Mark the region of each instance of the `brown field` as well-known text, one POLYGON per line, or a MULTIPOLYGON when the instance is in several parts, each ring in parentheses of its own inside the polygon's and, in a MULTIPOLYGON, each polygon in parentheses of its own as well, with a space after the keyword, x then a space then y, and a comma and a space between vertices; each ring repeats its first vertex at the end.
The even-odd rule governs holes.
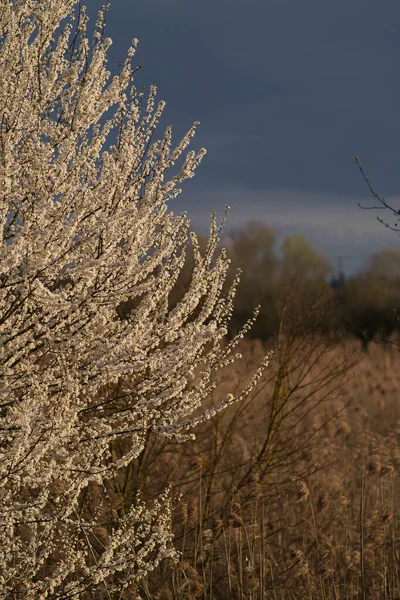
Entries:
MULTIPOLYGON (((400 453, 399 449, 400 427, 400 347, 394 338, 389 343, 371 343, 365 353, 359 340, 325 332, 326 309, 314 306, 282 318, 279 334, 269 342, 242 339, 237 349, 243 357, 216 374, 215 389, 208 402, 215 405, 227 392, 238 394, 247 386, 265 354, 273 349, 274 355, 261 380, 247 397, 198 427, 195 440, 180 444, 148 435, 145 448, 138 460, 114 475, 107 485, 110 512, 102 517, 96 508, 96 496, 89 494, 91 507, 100 515, 96 552, 100 557, 113 518, 124 515, 139 493, 149 503, 169 486, 175 503, 171 526, 179 556, 177 562, 163 561, 144 581, 139 592, 142 598, 154 600, 275 600, 298 599, 347 600, 400 599, 400 453)), ((136 598, 138 589, 125 589, 122 598, 136 598)), ((125 449, 126 441, 120 441, 112 448, 117 454, 125 449)))
MULTIPOLYGON (((329 599, 400 598, 399 553, 400 454, 398 448, 400 429, 398 391, 400 384, 400 350, 393 344, 371 344, 368 353, 362 353, 359 341, 329 339, 323 335, 308 334, 297 324, 298 334, 283 332, 275 342, 242 341, 240 349, 244 358, 220 373, 213 401, 232 388, 243 389, 266 352, 273 347, 275 354, 261 382, 248 398, 198 429, 196 441, 180 445, 149 440, 144 454, 128 476, 149 500, 170 484, 177 500, 172 526, 180 556, 178 564, 159 567, 145 583, 142 592, 144 597, 154 599, 291 599, 298 598, 329 599)), ((129 492, 124 495, 123 501, 129 503, 129 492)))

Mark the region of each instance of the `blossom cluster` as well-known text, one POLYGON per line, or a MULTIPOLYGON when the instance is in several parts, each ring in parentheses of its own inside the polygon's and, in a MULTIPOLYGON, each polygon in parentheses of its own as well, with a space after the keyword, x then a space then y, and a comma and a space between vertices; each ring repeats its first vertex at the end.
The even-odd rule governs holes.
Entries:
MULTIPOLYGON (((214 372, 237 357, 232 352, 242 333, 224 347, 221 343, 226 331, 239 278, 224 295, 223 288, 229 264, 225 250, 217 252, 221 229, 213 215, 207 249, 203 255, 186 214, 175 215, 166 204, 180 192, 179 184, 192 177, 206 150, 186 151, 199 123, 195 123, 174 149, 170 126, 159 141, 154 137, 165 103, 156 101, 156 87, 151 87, 147 98, 135 88, 133 61, 137 40, 133 40, 120 73, 112 78, 107 69, 107 51, 112 41, 104 36, 107 5, 100 10, 91 44, 88 39, 86 10, 75 0, 0 0, 0 219, 2 235, 0 257, 0 597, 33 599, 83 597, 84 593, 107 589, 123 595, 123 588, 138 581, 163 558, 174 555, 169 527, 170 498, 167 493, 150 507, 139 499, 126 515, 105 527, 97 517, 82 514, 82 497, 89 489, 101 488, 115 470, 126 466, 141 454, 148 433, 185 440, 197 424, 236 400, 231 394, 212 409, 200 410, 213 385, 214 372), (182 299, 171 308, 169 299, 185 261, 189 242, 194 247, 194 266, 191 282, 182 299), (111 452, 113 440, 126 438, 128 450, 118 457, 111 452), (134 306, 125 319, 120 318, 117 308, 129 299, 134 306)), ((269 360, 267 356, 244 395, 249 392, 269 360)))

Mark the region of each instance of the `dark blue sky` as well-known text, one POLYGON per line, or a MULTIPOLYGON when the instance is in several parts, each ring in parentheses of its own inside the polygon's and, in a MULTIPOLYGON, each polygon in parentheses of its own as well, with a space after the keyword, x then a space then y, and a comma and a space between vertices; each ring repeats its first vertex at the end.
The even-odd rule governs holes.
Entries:
MULTIPOLYGON (((300 232, 334 261, 342 255, 347 273, 361 267, 370 253, 382 247, 399 247, 400 239, 377 222, 376 216, 385 212, 361 211, 356 202, 372 205, 367 188, 353 158, 358 154, 374 187, 389 201, 400 202, 400 3, 395 0, 203 0, 111 0, 107 33, 113 40, 110 56, 110 68, 113 72, 124 59, 131 37, 140 39, 135 64, 143 65, 136 78, 136 86, 156 84, 159 98, 167 102, 163 124, 172 124, 176 143, 196 119, 201 122, 192 147, 206 146, 207 153, 194 178, 184 184, 182 194, 170 205, 174 212, 187 211, 195 229, 206 233, 212 208, 221 217, 226 203, 232 206, 226 229, 245 225, 248 219, 261 219, 283 235, 300 232)), ((94 17, 100 3, 90 0, 89 15, 94 17)))

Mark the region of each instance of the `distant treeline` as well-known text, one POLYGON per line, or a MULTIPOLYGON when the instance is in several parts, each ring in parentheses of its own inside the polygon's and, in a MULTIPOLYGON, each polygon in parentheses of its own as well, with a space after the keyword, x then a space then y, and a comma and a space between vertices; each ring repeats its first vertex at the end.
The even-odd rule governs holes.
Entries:
MULTIPOLYGON (((233 231, 223 242, 231 259, 231 272, 227 285, 231 283, 238 268, 242 269, 241 281, 237 293, 234 312, 230 324, 230 335, 236 333, 247 319, 251 318, 255 307, 261 303, 260 313, 250 332, 250 337, 265 340, 277 335, 283 311, 294 311, 301 316, 302 310, 306 314, 310 306, 323 307, 324 319, 316 319, 316 326, 330 332, 340 331, 356 336, 366 349, 371 338, 387 338, 395 331, 400 330, 400 324, 396 313, 400 311, 400 249, 385 249, 371 256, 367 269, 347 279, 341 274, 333 278, 333 269, 329 260, 315 250, 303 235, 292 235, 285 238, 277 252, 275 231, 259 221, 249 223, 245 229, 233 231)), ((183 293, 190 281, 193 259, 189 252, 172 303, 176 302, 183 293)), ((199 235, 200 248, 204 251, 207 243, 207 237, 199 235)))

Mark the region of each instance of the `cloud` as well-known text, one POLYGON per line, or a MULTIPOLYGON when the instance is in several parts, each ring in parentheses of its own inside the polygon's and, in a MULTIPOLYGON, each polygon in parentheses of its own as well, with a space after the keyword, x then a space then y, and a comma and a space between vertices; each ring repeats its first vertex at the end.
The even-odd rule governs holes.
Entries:
POLYGON ((135 34, 140 40, 137 59, 142 66, 134 82, 139 86, 156 83, 167 107, 158 132, 162 135, 164 124, 173 124, 174 140, 179 140, 195 120, 202 122, 191 147, 205 146, 208 152, 192 183, 186 181, 181 199, 176 199, 170 208, 187 211, 197 229, 207 232, 212 207, 221 215, 226 202, 232 206, 226 229, 244 226, 249 219, 263 219, 283 236, 296 232, 305 234, 317 248, 332 257, 346 253, 359 264, 380 247, 398 245, 398 238, 375 221, 379 212, 360 210, 357 200, 369 204, 367 188, 354 163, 353 154, 359 154, 370 181, 387 196, 398 193, 398 102, 400 95, 400 80, 394 76, 400 40, 398 29, 400 6, 398 0, 339 0, 332 2, 325 0, 205 0, 201 3, 154 0, 112 0, 109 35, 114 38, 110 67, 116 68, 129 41, 135 34))
MULTIPOLYGON (((183 191, 187 213, 198 223, 204 225, 209 219, 209 213, 205 213, 204 206, 213 207, 221 213, 227 203, 230 207, 229 226, 241 226, 251 219, 261 219, 274 228, 283 228, 315 230, 324 233, 331 233, 340 238, 344 238, 349 236, 362 237, 366 235, 382 236, 383 232, 376 218, 378 214, 383 215, 384 211, 368 211, 360 209, 358 202, 366 206, 372 206, 368 197, 347 197, 342 195, 327 193, 308 192, 291 188, 263 188, 252 189, 239 184, 229 184, 222 186, 214 186, 191 191, 186 195, 183 191)), ((389 203, 397 201, 395 197, 387 198, 389 203)))

